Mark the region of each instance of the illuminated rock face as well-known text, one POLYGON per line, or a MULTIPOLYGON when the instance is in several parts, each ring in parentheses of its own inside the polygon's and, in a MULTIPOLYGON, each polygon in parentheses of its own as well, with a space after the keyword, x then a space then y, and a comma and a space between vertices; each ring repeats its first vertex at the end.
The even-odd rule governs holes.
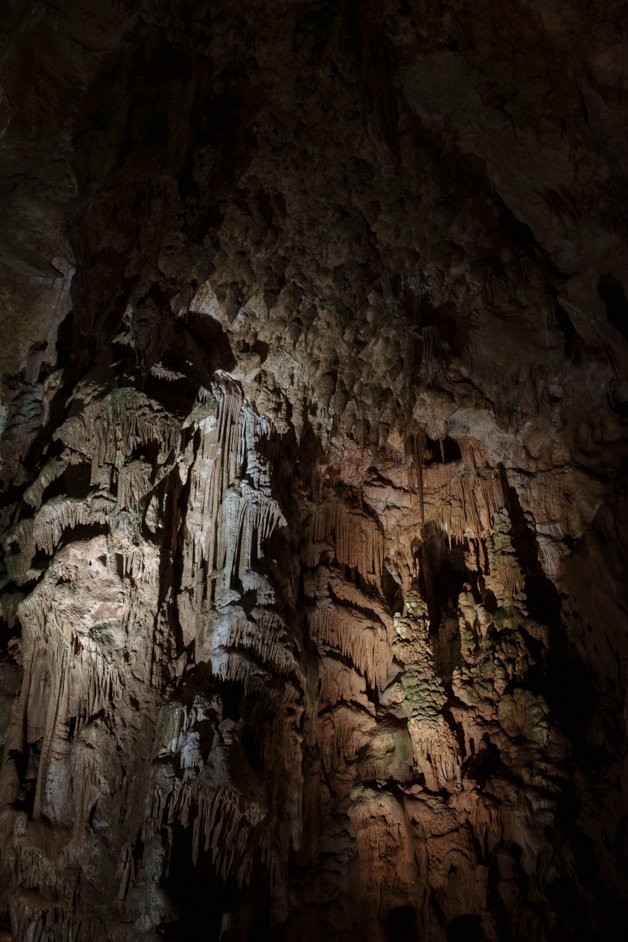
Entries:
POLYGON ((14 0, 9 10, 1 110, 5 224, 1 241, 4 551, 0 660, 0 936, 26 942, 130 942, 156 939, 548 942, 610 940, 628 902, 626 671, 628 329, 624 165, 626 24, 616 3, 595 13, 575 0, 498 10, 492 4, 312 3, 66 3, 63 10, 14 0))

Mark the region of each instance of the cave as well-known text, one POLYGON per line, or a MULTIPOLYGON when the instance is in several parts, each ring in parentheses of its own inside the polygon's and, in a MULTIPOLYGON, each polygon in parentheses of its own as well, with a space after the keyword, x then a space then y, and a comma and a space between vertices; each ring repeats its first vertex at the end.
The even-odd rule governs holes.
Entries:
POLYGON ((614 942, 628 917, 628 163, 628 8, 622 2, 399 0, 5 0, 0 45, 0 321, 0 942, 614 942))

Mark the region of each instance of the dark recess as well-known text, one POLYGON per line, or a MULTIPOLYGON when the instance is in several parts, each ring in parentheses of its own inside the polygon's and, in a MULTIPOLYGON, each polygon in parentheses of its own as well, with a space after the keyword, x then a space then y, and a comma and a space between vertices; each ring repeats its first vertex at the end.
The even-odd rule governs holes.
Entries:
POLYGON ((391 910, 387 918, 386 925, 386 937, 389 942, 419 942, 419 937, 416 924, 417 920, 416 910, 411 906, 403 906, 391 910))
POLYGON ((481 919, 479 915, 474 915, 468 914, 457 917, 451 921, 447 929, 447 942, 482 942, 482 938, 481 919))
POLYGON ((628 304, 623 286, 611 273, 601 274, 598 283, 598 294, 605 305, 608 322, 626 339, 628 339, 628 304))
POLYGON ((579 362, 582 344, 581 340, 575 329, 567 312, 558 302, 556 305, 555 314, 556 323, 564 338, 564 352, 566 357, 573 362, 579 362))

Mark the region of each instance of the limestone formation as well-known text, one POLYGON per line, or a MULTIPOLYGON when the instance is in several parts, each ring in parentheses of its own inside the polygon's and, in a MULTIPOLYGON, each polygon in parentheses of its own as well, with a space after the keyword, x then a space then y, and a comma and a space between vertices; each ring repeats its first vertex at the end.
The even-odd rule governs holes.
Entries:
POLYGON ((294 0, 204 3, 199 0, 9 0, 0 47, 0 155, 3 222, 0 239, 2 564, 0 626, 0 938, 17 942, 253 942, 408 942, 612 942, 628 912, 628 517, 627 14, 625 3, 543 0, 500 6, 485 0, 294 0))

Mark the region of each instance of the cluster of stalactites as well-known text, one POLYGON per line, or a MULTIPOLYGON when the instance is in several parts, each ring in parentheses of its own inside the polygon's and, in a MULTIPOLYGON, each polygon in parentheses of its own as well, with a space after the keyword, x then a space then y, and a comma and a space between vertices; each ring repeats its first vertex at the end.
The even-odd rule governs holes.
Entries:
POLYGON ((363 512, 350 509, 338 500, 328 500, 315 508, 312 514, 309 531, 304 551, 304 562, 311 567, 318 565, 322 555, 331 550, 333 558, 342 566, 347 566, 356 570, 364 580, 376 586, 380 586, 384 560, 384 536, 376 521, 363 512))
POLYGON ((197 422, 201 441, 190 443, 187 476, 188 494, 185 526, 184 567, 180 604, 184 617, 184 635, 190 638, 196 634, 202 621, 210 613, 212 604, 228 598, 233 585, 256 581, 251 575, 255 561, 263 556, 265 544, 276 528, 285 522, 281 509, 271 494, 270 473, 267 463, 259 454, 258 442, 268 429, 263 421, 244 400, 240 388, 232 384, 216 384, 211 392, 217 405, 215 420, 197 422))

